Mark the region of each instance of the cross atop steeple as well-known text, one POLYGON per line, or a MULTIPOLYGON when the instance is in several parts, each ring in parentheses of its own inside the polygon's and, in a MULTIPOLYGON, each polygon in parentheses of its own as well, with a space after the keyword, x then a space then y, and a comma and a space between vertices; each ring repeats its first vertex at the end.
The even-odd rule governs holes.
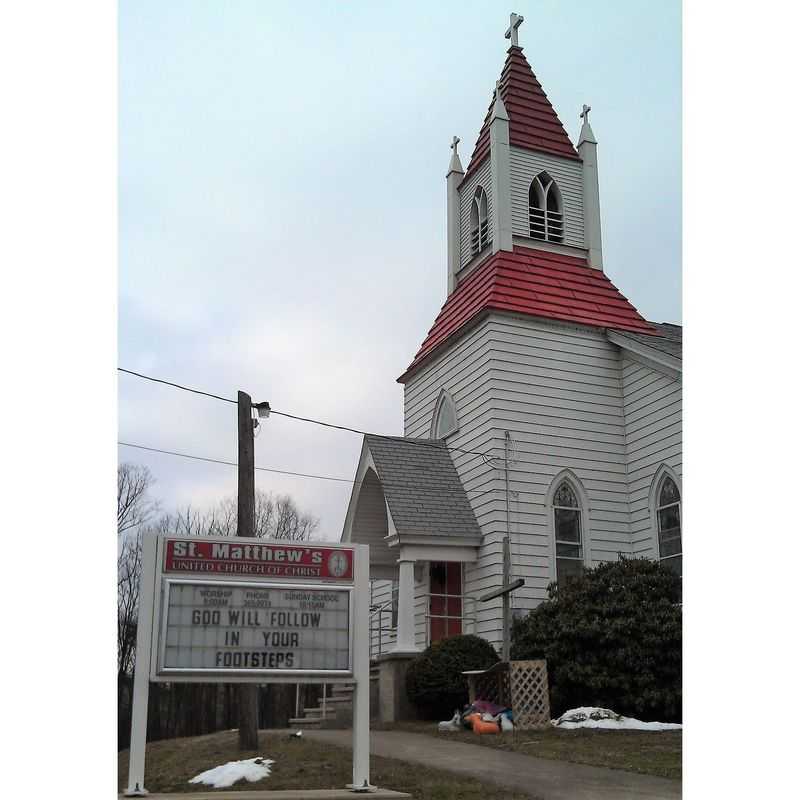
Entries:
POLYGON ((588 115, 591 110, 591 106, 583 104, 582 109, 580 116, 584 122, 588 124, 588 115))
POLYGON ((511 40, 511 47, 519 47, 518 42, 518 29, 524 21, 524 17, 515 13, 511 13, 510 18, 510 25, 505 34, 505 38, 511 40))
POLYGON ((450 144, 450 149, 454 150, 454 155, 458 155, 457 147, 460 141, 461 141, 459 137, 455 136, 453 136, 451 146, 450 144))

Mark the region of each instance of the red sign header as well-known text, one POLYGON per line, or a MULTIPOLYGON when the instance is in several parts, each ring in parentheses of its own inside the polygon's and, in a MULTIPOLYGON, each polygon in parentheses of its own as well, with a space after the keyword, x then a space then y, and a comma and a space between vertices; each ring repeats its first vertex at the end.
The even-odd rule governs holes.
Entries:
POLYGON ((237 543, 235 538, 222 541, 199 538, 193 539, 165 539, 164 558, 164 572, 216 574, 295 579, 314 578, 347 581, 353 581, 353 551, 347 548, 255 543, 237 543))

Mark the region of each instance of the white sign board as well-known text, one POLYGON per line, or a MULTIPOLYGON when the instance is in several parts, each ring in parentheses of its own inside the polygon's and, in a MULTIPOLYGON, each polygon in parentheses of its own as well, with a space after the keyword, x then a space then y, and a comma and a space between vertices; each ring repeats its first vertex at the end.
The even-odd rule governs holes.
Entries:
POLYGON ((157 674, 174 676, 182 673, 244 671, 295 673, 318 673, 330 671, 349 674, 351 670, 350 603, 351 590, 336 588, 327 589, 296 585, 273 585, 250 583, 165 580, 157 674))
POLYGON ((128 796, 144 795, 144 761, 149 681, 159 682, 353 683, 353 786, 364 790, 369 784, 369 548, 364 545, 281 542, 241 537, 221 538, 150 535, 144 536, 131 739, 128 796))

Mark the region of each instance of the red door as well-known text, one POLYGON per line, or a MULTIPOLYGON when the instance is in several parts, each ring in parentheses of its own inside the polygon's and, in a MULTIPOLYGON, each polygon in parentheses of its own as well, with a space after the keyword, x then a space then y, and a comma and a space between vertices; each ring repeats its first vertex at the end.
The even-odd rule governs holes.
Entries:
POLYGON ((430 562, 430 643, 434 643, 450 636, 461 634, 462 630, 462 566, 460 562, 430 562))

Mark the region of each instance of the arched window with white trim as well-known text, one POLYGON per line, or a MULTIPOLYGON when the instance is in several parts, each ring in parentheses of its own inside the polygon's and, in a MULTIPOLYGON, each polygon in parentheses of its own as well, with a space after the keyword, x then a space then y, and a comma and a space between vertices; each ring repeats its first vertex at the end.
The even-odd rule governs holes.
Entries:
POLYGON ((664 474, 658 485, 656 496, 656 520, 658 535, 659 557, 662 563, 678 574, 682 575, 681 494, 674 479, 668 474, 664 474))
POLYGON ((486 193, 482 187, 478 186, 476 189, 471 206, 470 215, 470 237, 472 254, 475 255, 484 249, 489 243, 488 208, 486 193))
POLYGON ((559 484, 553 496, 552 508, 555 538, 556 566, 556 580, 559 585, 582 574, 584 563, 583 534, 581 522, 581 508, 577 492, 569 480, 564 479, 559 484))
POLYGON ((530 234, 532 238, 558 243, 563 242, 563 236, 564 226, 561 194, 556 183, 547 172, 542 172, 533 179, 529 188, 529 212, 530 234))
POLYGON ((431 430, 431 438, 438 439, 443 439, 458 430, 458 421, 455 403, 450 395, 446 390, 441 390, 434 412, 431 430))

